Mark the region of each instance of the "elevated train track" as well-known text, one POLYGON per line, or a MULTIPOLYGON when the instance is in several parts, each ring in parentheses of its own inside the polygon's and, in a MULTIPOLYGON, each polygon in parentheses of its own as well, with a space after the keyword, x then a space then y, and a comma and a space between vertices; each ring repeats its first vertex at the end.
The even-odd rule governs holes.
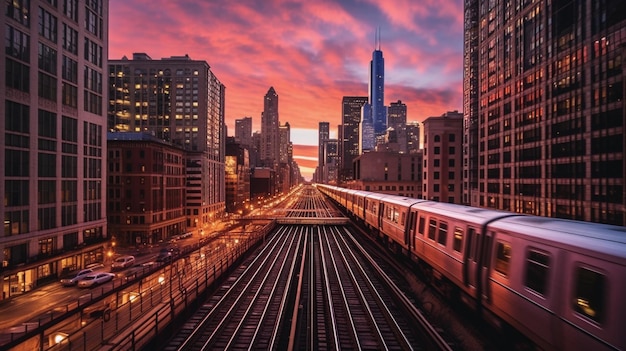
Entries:
POLYGON ((449 345, 398 290, 393 283, 359 244, 345 218, 336 216, 337 210, 328 206, 319 194, 307 187, 285 217, 276 220, 278 225, 261 250, 242 264, 175 334, 168 342, 164 350, 239 349, 286 349, 290 350, 347 349, 407 350, 434 349, 450 349, 449 345))

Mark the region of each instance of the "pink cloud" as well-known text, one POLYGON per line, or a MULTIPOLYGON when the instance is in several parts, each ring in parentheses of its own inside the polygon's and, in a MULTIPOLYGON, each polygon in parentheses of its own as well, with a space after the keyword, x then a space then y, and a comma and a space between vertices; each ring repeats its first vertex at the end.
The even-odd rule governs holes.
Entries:
MULTIPOLYGON (((264 95, 272 85, 279 95, 279 116, 282 123, 289 122, 292 128, 317 130, 319 121, 328 121, 334 130, 341 121, 341 101, 343 96, 367 94, 368 72, 376 26, 383 27, 383 47, 386 63, 386 104, 399 99, 407 104, 410 120, 420 120, 462 107, 462 4, 449 0, 428 0, 416 2, 408 0, 376 1, 293 1, 279 0, 226 2, 143 0, 110 0, 109 58, 132 57, 133 52, 145 52, 154 59, 187 54, 194 60, 205 60, 226 88, 226 121, 231 135, 234 129, 234 119, 252 115, 254 129, 259 131, 264 95), (458 38, 455 46, 451 46, 449 38, 458 38), (435 24, 447 30, 431 30, 435 24)), ((318 152, 298 147, 293 151, 296 156, 316 157, 318 152)), ((316 166, 302 158, 308 170, 316 166)))

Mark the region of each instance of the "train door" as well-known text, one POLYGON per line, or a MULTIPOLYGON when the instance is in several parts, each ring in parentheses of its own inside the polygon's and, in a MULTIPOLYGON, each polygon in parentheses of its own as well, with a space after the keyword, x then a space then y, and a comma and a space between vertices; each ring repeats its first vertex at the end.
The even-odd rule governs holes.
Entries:
POLYGON ((379 208, 379 210, 377 216, 377 228, 378 230, 382 230, 383 228, 383 217, 385 213, 385 204, 382 202, 381 201, 379 208))
POLYGON ((414 251, 415 247, 415 227, 417 215, 417 211, 413 211, 409 207, 408 217, 404 224, 405 228, 405 236, 404 240, 410 252, 414 251))
POLYGON ((467 239, 465 243, 465 247, 463 257, 464 257, 463 276, 464 285, 468 288, 476 289, 478 265, 478 258, 480 250, 479 248, 480 238, 480 234, 472 227, 468 227, 467 232, 467 239))

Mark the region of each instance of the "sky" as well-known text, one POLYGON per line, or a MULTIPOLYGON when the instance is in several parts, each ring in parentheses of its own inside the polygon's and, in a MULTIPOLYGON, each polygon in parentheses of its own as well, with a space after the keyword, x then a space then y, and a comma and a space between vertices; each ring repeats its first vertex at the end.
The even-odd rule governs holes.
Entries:
POLYGON ((463 38, 463 2, 459 0, 319 0, 312 1, 265 0, 109 0, 109 59, 120 59, 124 56, 131 58, 133 53, 145 53, 154 59, 188 55, 194 60, 206 61, 215 75, 226 87, 225 117, 229 136, 234 135, 235 120, 247 116, 253 117, 253 131, 260 131, 264 95, 273 86, 279 97, 279 118, 281 125, 289 121, 295 158, 305 179, 310 180, 317 163, 317 134, 319 122, 330 122, 331 138, 337 138, 337 127, 341 122, 341 103, 344 96, 368 96, 369 66, 376 43, 376 32, 380 28, 380 45, 385 61, 385 105, 400 100, 407 105, 407 120, 421 122, 428 117, 441 115, 447 111, 462 110, 463 38))

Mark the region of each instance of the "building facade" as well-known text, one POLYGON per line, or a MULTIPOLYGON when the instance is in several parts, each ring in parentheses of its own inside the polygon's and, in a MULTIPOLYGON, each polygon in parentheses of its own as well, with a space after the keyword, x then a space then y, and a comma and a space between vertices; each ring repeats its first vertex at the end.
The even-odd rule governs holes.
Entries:
POLYGON ((359 155, 360 133, 361 110, 368 100, 367 96, 344 96, 342 100, 342 116, 341 133, 339 133, 339 147, 340 151, 339 182, 347 182, 354 179, 353 166, 353 161, 359 155))
POLYGON ((463 114, 456 111, 446 113, 438 117, 430 117, 424 120, 423 178, 422 191, 423 198, 442 202, 462 203, 462 186, 463 182, 462 175, 463 118, 463 114))
POLYGON ((252 117, 244 117, 241 119, 235 119, 235 138, 237 142, 243 145, 252 146, 252 117))
POLYGON ((318 171, 317 173, 319 178, 318 181, 324 183, 323 175, 323 171, 326 159, 325 158, 324 145, 326 141, 330 139, 330 126, 329 122, 319 122, 318 133, 318 168, 317 166, 318 171))
POLYGON ((103 262, 108 232, 106 218, 105 158, 107 153, 105 111, 106 83, 104 79, 108 49, 108 0, 66 2, 65 6, 49 1, 30 0, 5 2, 5 15, 0 16, 0 26, 5 34, 5 49, 0 54, 0 60, 5 68, 0 71, 0 108, 2 112, 0 154, 2 165, 0 196, 5 200, 0 203, 0 213, 4 221, 4 230, 0 237, 0 299, 7 299, 28 291, 39 285, 56 280, 60 274, 79 269, 90 263, 103 262))
POLYGON ((465 1, 465 89, 473 89, 465 94, 467 147, 469 201, 473 206, 487 207, 537 215, 622 225, 626 224, 624 187, 626 170, 624 159, 624 127, 626 119, 624 62, 626 41, 626 2, 619 0, 601 1, 555 1, 549 2, 465 1))
POLYGON ((180 147, 186 151, 186 191, 185 200, 188 230, 200 232, 213 223, 213 219, 222 216, 225 210, 225 171, 224 167, 225 141, 224 106, 225 88, 213 73, 206 61, 191 59, 188 55, 152 60, 146 53, 135 53, 132 60, 125 58, 109 61, 109 103, 108 125, 110 130, 121 132, 147 132, 157 137, 180 147))
POLYGON ((348 187, 352 189, 369 191, 394 195, 416 198, 422 198, 421 173, 422 153, 408 154, 403 154, 393 151, 372 151, 363 154, 355 159, 354 164, 355 180, 349 183, 348 187))
POLYGON ((383 54, 380 48, 379 39, 377 47, 372 54, 372 59, 370 63, 369 103, 371 106, 371 111, 374 130, 374 133, 376 137, 383 135, 386 131, 387 127, 387 111, 384 100, 384 61, 383 54))
POLYGON ((399 100, 396 102, 392 102, 388 108, 387 117, 388 126, 388 130, 392 128, 395 132, 400 153, 408 153, 407 128, 407 106, 399 100))
POLYGON ((107 144, 108 148, 107 203, 107 215, 109 230, 112 239, 121 246, 135 246, 150 245, 166 242, 175 236, 187 233, 187 218, 185 214, 185 195, 186 171, 185 151, 181 148, 170 144, 147 133, 125 132, 109 132, 107 144))
POLYGON ((408 122, 405 127, 406 128, 407 146, 407 153, 417 153, 421 149, 420 145, 421 141, 420 134, 420 124, 417 122, 408 122))
POLYGON ((250 201, 250 169, 248 148, 244 145, 237 142, 235 138, 230 137, 227 139, 225 164, 226 172, 226 211, 230 213, 243 213, 250 201))
POLYGON ((278 110, 278 95, 273 87, 270 87, 264 98, 264 111, 262 112, 260 157, 264 166, 274 169, 279 161, 280 149, 280 141, 279 126, 280 126, 278 110))

